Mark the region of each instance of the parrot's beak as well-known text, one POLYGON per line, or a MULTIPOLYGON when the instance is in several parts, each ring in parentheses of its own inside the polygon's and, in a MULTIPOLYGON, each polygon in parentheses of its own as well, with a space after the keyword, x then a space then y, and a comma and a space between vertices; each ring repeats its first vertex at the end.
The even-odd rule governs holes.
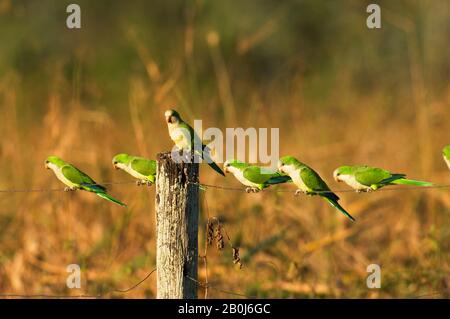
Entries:
POLYGON ((223 166, 225 167, 223 169, 224 173, 228 173, 228 169, 227 166, 223 166))
POLYGON ((333 175, 335 181, 339 183, 340 182, 342 181, 339 179, 339 174, 335 173, 333 175))
POLYGON ((113 165, 114 169, 118 170, 119 168, 117 165, 116 161, 114 164, 113 162, 113 165))
POLYGON ((51 169, 50 168, 47 162, 45 164, 45 168, 47 169, 51 169))
POLYGON ((168 123, 172 123, 171 116, 169 115, 170 116, 166 116, 166 122, 168 123))

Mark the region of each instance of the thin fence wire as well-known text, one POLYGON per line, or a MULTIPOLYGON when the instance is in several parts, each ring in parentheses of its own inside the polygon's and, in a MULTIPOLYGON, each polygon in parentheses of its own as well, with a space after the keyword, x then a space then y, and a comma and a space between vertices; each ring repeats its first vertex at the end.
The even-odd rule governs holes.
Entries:
MULTIPOLYGON (((450 184, 436 184, 432 186, 412 186, 394 187, 396 186, 384 187, 379 189, 366 192, 366 191, 358 192, 360 193, 370 193, 388 191, 402 191, 421 190, 444 189, 450 188, 450 184)), ((21 193, 44 192, 62 192, 66 191, 66 188, 17 188, 19 189, 11 188, 0 189, 0 193, 21 193)), ((227 191, 231 191, 251 193, 255 191, 255 190, 248 187, 234 187, 193 182, 189 182, 189 184, 196 185, 202 188, 207 189, 207 188, 227 191)), ((273 189, 265 189, 257 192, 286 193, 291 193, 296 194, 297 190, 295 189, 279 188, 273 189)), ((359 193, 352 189, 333 189, 335 190, 319 191, 315 191, 314 194, 338 193, 359 193)), ((136 181, 111 181, 109 182, 104 182, 96 184, 97 185, 107 186, 136 184, 136 181)))
POLYGON ((251 299, 255 299, 259 297, 255 296, 253 296, 247 295, 243 293, 226 290, 222 289, 208 283, 201 282, 189 276, 187 276, 187 278, 196 284, 198 288, 209 289, 213 290, 229 295, 238 296, 247 298, 251 299))
MULTIPOLYGON (((98 294, 61 295, 57 294, 34 294, 0 293, 0 298, 58 298, 62 299, 69 298, 94 298, 99 299, 108 297, 113 293, 127 293, 137 288, 151 276, 157 270, 155 268, 137 283, 130 287, 125 289, 110 289, 98 294)), ((187 278, 195 283, 198 287, 206 290, 210 289, 228 295, 254 299, 259 297, 237 292, 223 289, 211 284, 207 278, 205 282, 198 281, 194 278, 187 276, 187 278)), ((450 184, 438 184, 431 186, 418 186, 396 187, 387 187, 376 190, 376 192, 385 191, 399 191, 418 190, 445 189, 450 188, 450 184)), ((24 188, 20 189, 10 188, 8 189, 0 189, 0 193, 22 193, 45 192, 66 192, 67 188, 24 188)), ((249 188, 224 186, 220 185, 214 185, 195 182, 189 182, 189 184, 196 185, 204 189, 214 189, 218 190, 242 192, 249 193, 249 188)), ((135 184, 135 181, 109 181, 98 183, 98 185, 108 186, 121 185, 126 185, 135 184)), ((295 189, 278 188, 276 189, 265 189, 260 192, 283 193, 290 193, 297 194, 295 189)), ((440 294, 444 294, 450 291, 448 288, 441 291, 435 291, 428 294, 424 294, 408 298, 423 298, 432 297, 440 294)), ((339 189, 334 190, 314 192, 317 194, 326 193, 355 193, 354 189, 339 189)), ((205 297, 208 296, 206 291, 205 297)))
MULTIPOLYGON (((450 184, 437 184, 432 186, 415 186, 393 187, 385 187, 375 190, 358 192, 353 189, 339 189, 323 191, 315 191, 314 194, 339 193, 370 193, 384 191, 400 191, 417 190, 440 189, 450 188, 450 184)), ((200 183, 191 182, 191 184, 194 184, 204 188, 210 188, 228 191, 236 191, 250 193, 248 192, 253 192, 251 188, 220 186, 222 185, 215 185, 200 183)), ((257 192, 262 192, 285 193, 294 193, 298 192, 294 189, 279 188, 275 189, 265 189, 257 192)))
MULTIPOLYGON (((60 187, 58 188, 26 188, 20 189, 22 188, 14 189, 16 188, 4 189, 0 189, 0 193, 23 193, 44 192, 65 192, 67 188, 60 187)), ((116 185, 136 184, 136 182, 134 181, 107 181, 109 182, 105 182, 94 184, 95 185, 107 186, 116 185)))
POLYGON ((155 268, 148 273, 145 277, 135 284, 128 288, 124 289, 108 289, 98 294, 86 294, 86 293, 75 295, 70 295, 48 294, 23 294, 3 293, 5 294, 0 293, 0 298, 103 298, 107 297, 112 293, 127 293, 135 289, 148 279, 152 274, 156 272, 157 269, 155 268))

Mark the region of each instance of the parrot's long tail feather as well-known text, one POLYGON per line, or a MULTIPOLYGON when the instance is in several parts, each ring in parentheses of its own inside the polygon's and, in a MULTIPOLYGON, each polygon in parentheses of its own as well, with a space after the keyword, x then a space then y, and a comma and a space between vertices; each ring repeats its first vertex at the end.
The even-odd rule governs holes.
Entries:
POLYGON ((88 184, 84 183, 80 185, 82 189, 83 189, 90 192, 105 192, 106 190, 107 189, 103 186, 98 184, 88 184))
POLYGON ((434 184, 430 182, 414 180, 402 178, 391 182, 393 183, 391 184, 403 185, 420 186, 427 187, 434 186, 434 184))
POLYGON ((276 176, 269 179, 266 183, 270 185, 279 184, 281 183, 292 182, 292 179, 288 176, 283 175, 281 176, 276 176))
POLYGON ((351 220, 354 221, 355 221, 355 218, 350 215, 337 201, 337 200, 332 199, 325 196, 322 197, 329 203, 329 204, 337 209, 351 220))
POLYGON ((383 186, 388 185, 392 183, 397 180, 404 179, 404 177, 407 175, 403 174, 391 174, 393 175, 381 181, 379 184, 383 186))
POLYGON ((218 173, 222 175, 223 176, 225 176, 225 174, 222 170, 211 158, 205 145, 203 145, 203 152, 201 153, 197 152, 199 151, 194 152, 199 155, 203 158, 203 160, 207 162, 208 165, 218 173))
POLYGON ((218 173, 224 176, 225 176, 225 174, 219 166, 214 162, 211 162, 207 164, 218 173))
POLYGON ((114 198, 106 193, 102 192, 98 192, 97 195, 102 198, 115 203, 121 206, 126 207, 127 205, 114 198))

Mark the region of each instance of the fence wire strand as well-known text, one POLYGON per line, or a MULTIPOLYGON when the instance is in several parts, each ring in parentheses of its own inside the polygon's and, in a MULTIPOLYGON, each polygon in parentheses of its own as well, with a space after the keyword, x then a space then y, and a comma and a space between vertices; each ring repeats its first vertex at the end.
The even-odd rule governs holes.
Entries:
MULTIPOLYGON (((28 188, 19 189, 21 188, 15 189, 16 188, 4 189, 0 189, 0 193, 23 193, 44 192, 65 192, 67 188, 60 187, 58 188, 28 188)), ((105 186, 118 185, 134 184, 137 182, 133 181, 107 181, 109 182, 105 182, 94 184, 95 185, 105 186)))
MULTIPOLYGON (((366 192, 367 191, 361 191, 360 193, 370 193, 388 191, 401 191, 420 190, 443 189, 450 188, 450 184, 436 184, 432 186, 415 186, 393 187, 384 187, 379 189, 366 192)), ((8 189, 0 189, 0 193, 22 193, 45 192, 66 192, 65 188, 26 188, 20 189, 10 188, 8 189)), ((217 185, 194 182, 188 182, 189 184, 198 186, 205 189, 214 189, 228 191, 232 191, 249 193, 249 187, 236 187, 217 185)), ((319 191, 315 191, 314 194, 339 193, 358 193, 353 189, 333 189, 335 190, 319 191)), ((265 189, 257 192, 284 193, 296 193, 296 189, 278 188, 274 189, 265 189)), ((126 185, 135 184, 135 181, 120 181, 116 182, 112 181, 110 182, 106 182, 95 184, 98 185, 108 186, 121 185, 126 185)))
MULTIPOLYGON (((418 190, 437 189, 441 189, 450 188, 450 184, 438 184, 431 186, 416 186, 394 187, 385 187, 375 190, 358 192, 353 189, 339 189, 324 191, 314 191, 315 194, 340 193, 371 193, 383 191, 399 191, 418 190)), ((231 187, 218 185, 214 185, 201 183, 189 182, 192 184, 197 185, 204 188, 210 188, 228 191, 235 191, 244 192, 248 193, 249 188, 237 187, 231 187)), ((291 189, 281 188, 283 189, 277 188, 279 189, 265 189, 257 192, 289 193, 296 193, 296 189, 291 189)))
MULTIPOLYGON (((53 298, 57 299, 76 298, 92 298, 99 299, 108 297, 113 293, 127 293, 134 290, 149 278, 152 274, 156 272, 156 267, 138 282, 130 287, 125 289, 110 289, 98 294, 61 295, 47 294, 34 294, 0 293, 0 298, 53 298)), ((203 282, 199 281, 187 275, 187 278, 195 283, 198 288, 214 290, 224 294, 252 299, 258 298, 258 296, 253 296, 238 292, 223 289, 216 286, 207 281, 203 282)), ((432 186, 423 186, 391 187, 380 188, 375 192, 386 191, 398 191, 419 190, 442 189, 450 188, 450 184, 437 184, 432 186)), ((66 188, 10 188, 8 189, 0 189, 0 193, 24 193, 47 192, 65 192, 66 188)), ((234 187, 208 184, 196 182, 188 182, 189 184, 196 185, 201 188, 205 189, 211 189, 249 193, 249 189, 242 187, 234 187)), ((135 184, 135 181, 107 181, 98 184, 103 186, 126 185, 135 184)), ((279 193, 291 193, 296 194, 296 189, 278 188, 276 189, 265 189, 260 192, 279 193)), ((352 189, 335 189, 337 190, 321 191, 315 192, 316 194, 329 193, 355 193, 356 191, 352 189)), ((424 298, 446 293, 449 290, 445 289, 444 291, 436 291, 426 294, 410 297, 411 298, 424 298)))
POLYGON ((99 294, 85 294, 87 293, 76 295, 71 295, 37 294, 7 294, 9 293, 1 294, 0 292, 0 298, 53 298, 57 299, 59 298, 63 299, 68 298, 103 298, 107 297, 112 293, 127 293, 135 289, 148 279, 152 274, 156 272, 157 269, 155 268, 148 273, 145 277, 135 284, 128 288, 124 289, 109 289, 99 294))

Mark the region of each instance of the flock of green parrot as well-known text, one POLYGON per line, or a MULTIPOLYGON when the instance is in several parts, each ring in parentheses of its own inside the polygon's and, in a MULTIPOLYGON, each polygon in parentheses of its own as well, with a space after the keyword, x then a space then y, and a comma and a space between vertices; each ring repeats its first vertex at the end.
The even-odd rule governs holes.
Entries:
MULTIPOLYGON (((339 198, 328 186, 315 170, 291 156, 280 157, 277 171, 231 159, 224 162, 223 170, 210 158, 208 147, 203 144, 198 136, 190 125, 183 121, 178 112, 174 110, 169 110, 164 113, 170 137, 178 149, 197 153, 212 168, 218 173, 225 176, 225 172, 232 173, 236 179, 246 187, 246 192, 257 192, 272 185, 291 182, 295 184, 298 188, 295 194, 303 193, 309 195, 317 195, 323 198, 331 205, 353 221, 356 220, 338 203, 339 198), (201 145, 202 150, 196 150, 194 145, 201 145)), ((359 165, 357 166, 341 166, 332 173, 336 182, 344 182, 358 192, 370 192, 389 185, 409 185, 429 187, 434 183, 407 179, 405 174, 395 174, 380 168, 359 165)), ((51 169, 59 180, 66 185, 65 191, 78 190, 78 189, 92 192, 100 197, 125 207, 125 204, 109 195, 105 187, 97 183, 90 177, 72 165, 55 156, 49 156, 45 161, 46 168, 51 169)), ((151 185, 155 182, 157 161, 123 153, 115 156, 112 161, 114 168, 123 170, 137 179, 136 185, 151 185)), ((450 170, 450 146, 446 146, 443 151, 444 159, 450 170)))

